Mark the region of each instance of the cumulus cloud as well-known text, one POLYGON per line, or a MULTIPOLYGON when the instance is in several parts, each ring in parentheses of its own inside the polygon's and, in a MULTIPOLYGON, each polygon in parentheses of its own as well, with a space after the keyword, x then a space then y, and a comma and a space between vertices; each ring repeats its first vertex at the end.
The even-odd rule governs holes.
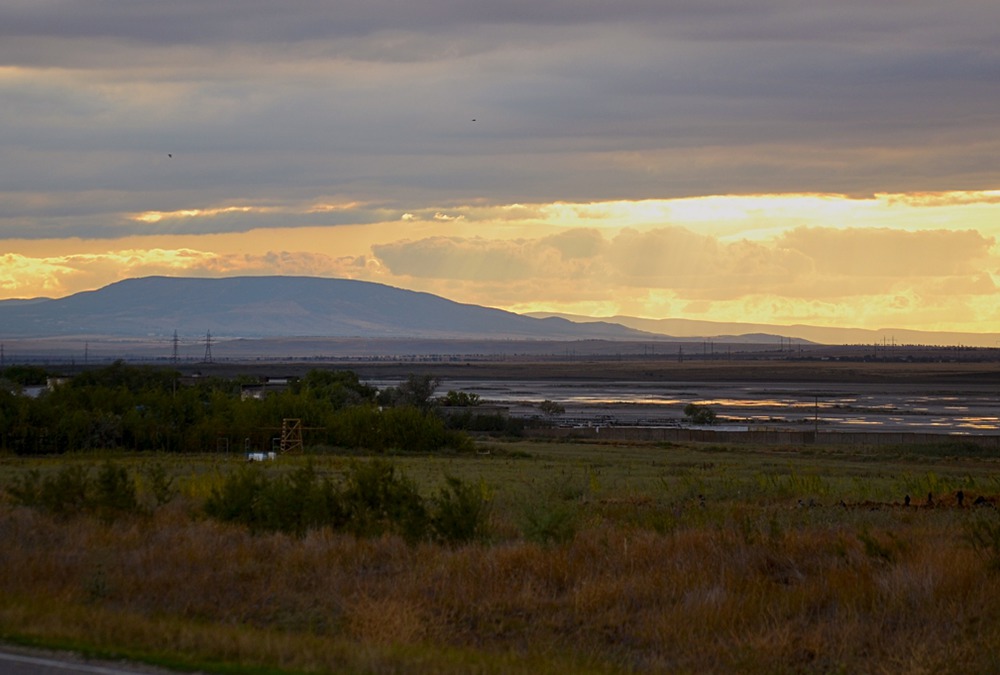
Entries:
POLYGON ((802 226, 781 237, 781 245, 800 252, 813 261, 819 273, 850 277, 933 277, 976 274, 987 259, 995 240, 973 230, 951 231, 947 230, 908 232, 885 228, 863 229, 806 228, 802 226))
POLYGON ((644 231, 628 228, 607 237, 595 229, 579 228, 539 239, 491 240, 482 238, 438 237, 372 247, 375 256, 393 276, 490 284, 499 283, 539 284, 533 291, 537 300, 552 299, 565 282, 579 291, 579 279, 587 278, 586 291, 594 301, 610 301, 617 295, 666 291, 688 301, 720 301, 757 296, 769 296, 796 300, 854 298, 860 296, 896 296, 905 291, 924 297, 958 295, 993 295, 998 292, 990 274, 981 268, 990 259, 993 240, 974 231, 919 231, 813 228, 801 227, 768 241, 725 240, 679 227, 663 227, 644 231))

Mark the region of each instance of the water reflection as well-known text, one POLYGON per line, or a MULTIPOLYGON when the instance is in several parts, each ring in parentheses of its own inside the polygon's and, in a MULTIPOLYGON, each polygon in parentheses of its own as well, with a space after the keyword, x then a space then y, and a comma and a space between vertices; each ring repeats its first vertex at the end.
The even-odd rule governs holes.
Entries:
MULTIPOLYGON (((506 406, 514 416, 539 415, 537 404, 544 400, 557 401, 567 410, 557 418, 568 424, 606 423, 656 425, 679 425, 683 423, 683 408, 690 403, 710 406, 722 422, 779 428, 865 429, 992 434, 1000 433, 1000 388, 988 385, 894 385, 777 383, 772 386, 741 383, 702 383, 495 381, 451 380, 440 382, 439 393, 453 390, 477 394, 485 402, 506 406)), ((369 382, 378 387, 397 385, 399 381, 369 382)))

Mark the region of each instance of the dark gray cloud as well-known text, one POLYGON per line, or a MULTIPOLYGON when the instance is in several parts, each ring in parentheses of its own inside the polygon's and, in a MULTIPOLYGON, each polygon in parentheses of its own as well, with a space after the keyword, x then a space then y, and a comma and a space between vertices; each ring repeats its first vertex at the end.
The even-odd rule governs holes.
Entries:
MULTIPOLYGON (((127 0, 0 0, 0 202, 19 206, 0 212, 0 236, 23 236, 25 228, 96 237, 128 229, 127 213, 261 203, 298 207, 328 196, 409 211, 458 204, 638 199, 737 193, 829 192, 850 194, 995 188, 1000 180, 1000 87, 1000 45, 995 38, 1000 6, 991 0, 861 2, 694 0, 552 1, 360 0, 332 3, 319 0, 193 0, 162 2, 127 0)), ((202 220, 202 225, 228 231, 257 227, 260 219, 235 213, 229 220, 202 220)), ((295 226, 308 219, 290 217, 273 224, 295 226)))

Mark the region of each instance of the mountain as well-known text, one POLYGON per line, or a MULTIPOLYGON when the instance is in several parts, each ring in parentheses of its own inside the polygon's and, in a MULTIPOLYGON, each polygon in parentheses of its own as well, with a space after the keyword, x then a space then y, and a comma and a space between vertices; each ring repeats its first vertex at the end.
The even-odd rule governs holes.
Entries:
POLYGON ((993 333, 968 333, 941 331, 923 331, 891 328, 871 329, 801 325, 782 326, 750 323, 722 322, 682 319, 649 319, 626 316, 617 316, 596 318, 570 314, 536 312, 525 315, 537 318, 562 318, 574 321, 604 321, 660 335, 668 335, 674 338, 734 340, 747 343, 754 342, 777 341, 781 335, 786 339, 832 345, 869 345, 876 344, 987 347, 996 348, 1000 343, 1000 335, 993 333))
POLYGON ((578 323, 557 317, 535 318, 484 307, 454 302, 431 294, 404 290, 376 283, 339 279, 273 276, 269 277, 191 278, 149 277, 124 280, 94 291, 83 292, 63 298, 0 303, 0 337, 11 338, 68 336, 102 336, 133 337, 211 334, 218 337, 397 337, 507 339, 651 339, 655 336, 607 322, 593 321, 578 323))

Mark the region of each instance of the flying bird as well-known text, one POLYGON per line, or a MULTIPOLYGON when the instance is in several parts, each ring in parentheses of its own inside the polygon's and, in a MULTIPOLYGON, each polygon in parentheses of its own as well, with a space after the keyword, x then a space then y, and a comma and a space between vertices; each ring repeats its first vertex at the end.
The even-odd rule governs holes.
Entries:
POLYGON ((173 157, 172 153, 168 153, 168 158, 172 158, 173 157))

